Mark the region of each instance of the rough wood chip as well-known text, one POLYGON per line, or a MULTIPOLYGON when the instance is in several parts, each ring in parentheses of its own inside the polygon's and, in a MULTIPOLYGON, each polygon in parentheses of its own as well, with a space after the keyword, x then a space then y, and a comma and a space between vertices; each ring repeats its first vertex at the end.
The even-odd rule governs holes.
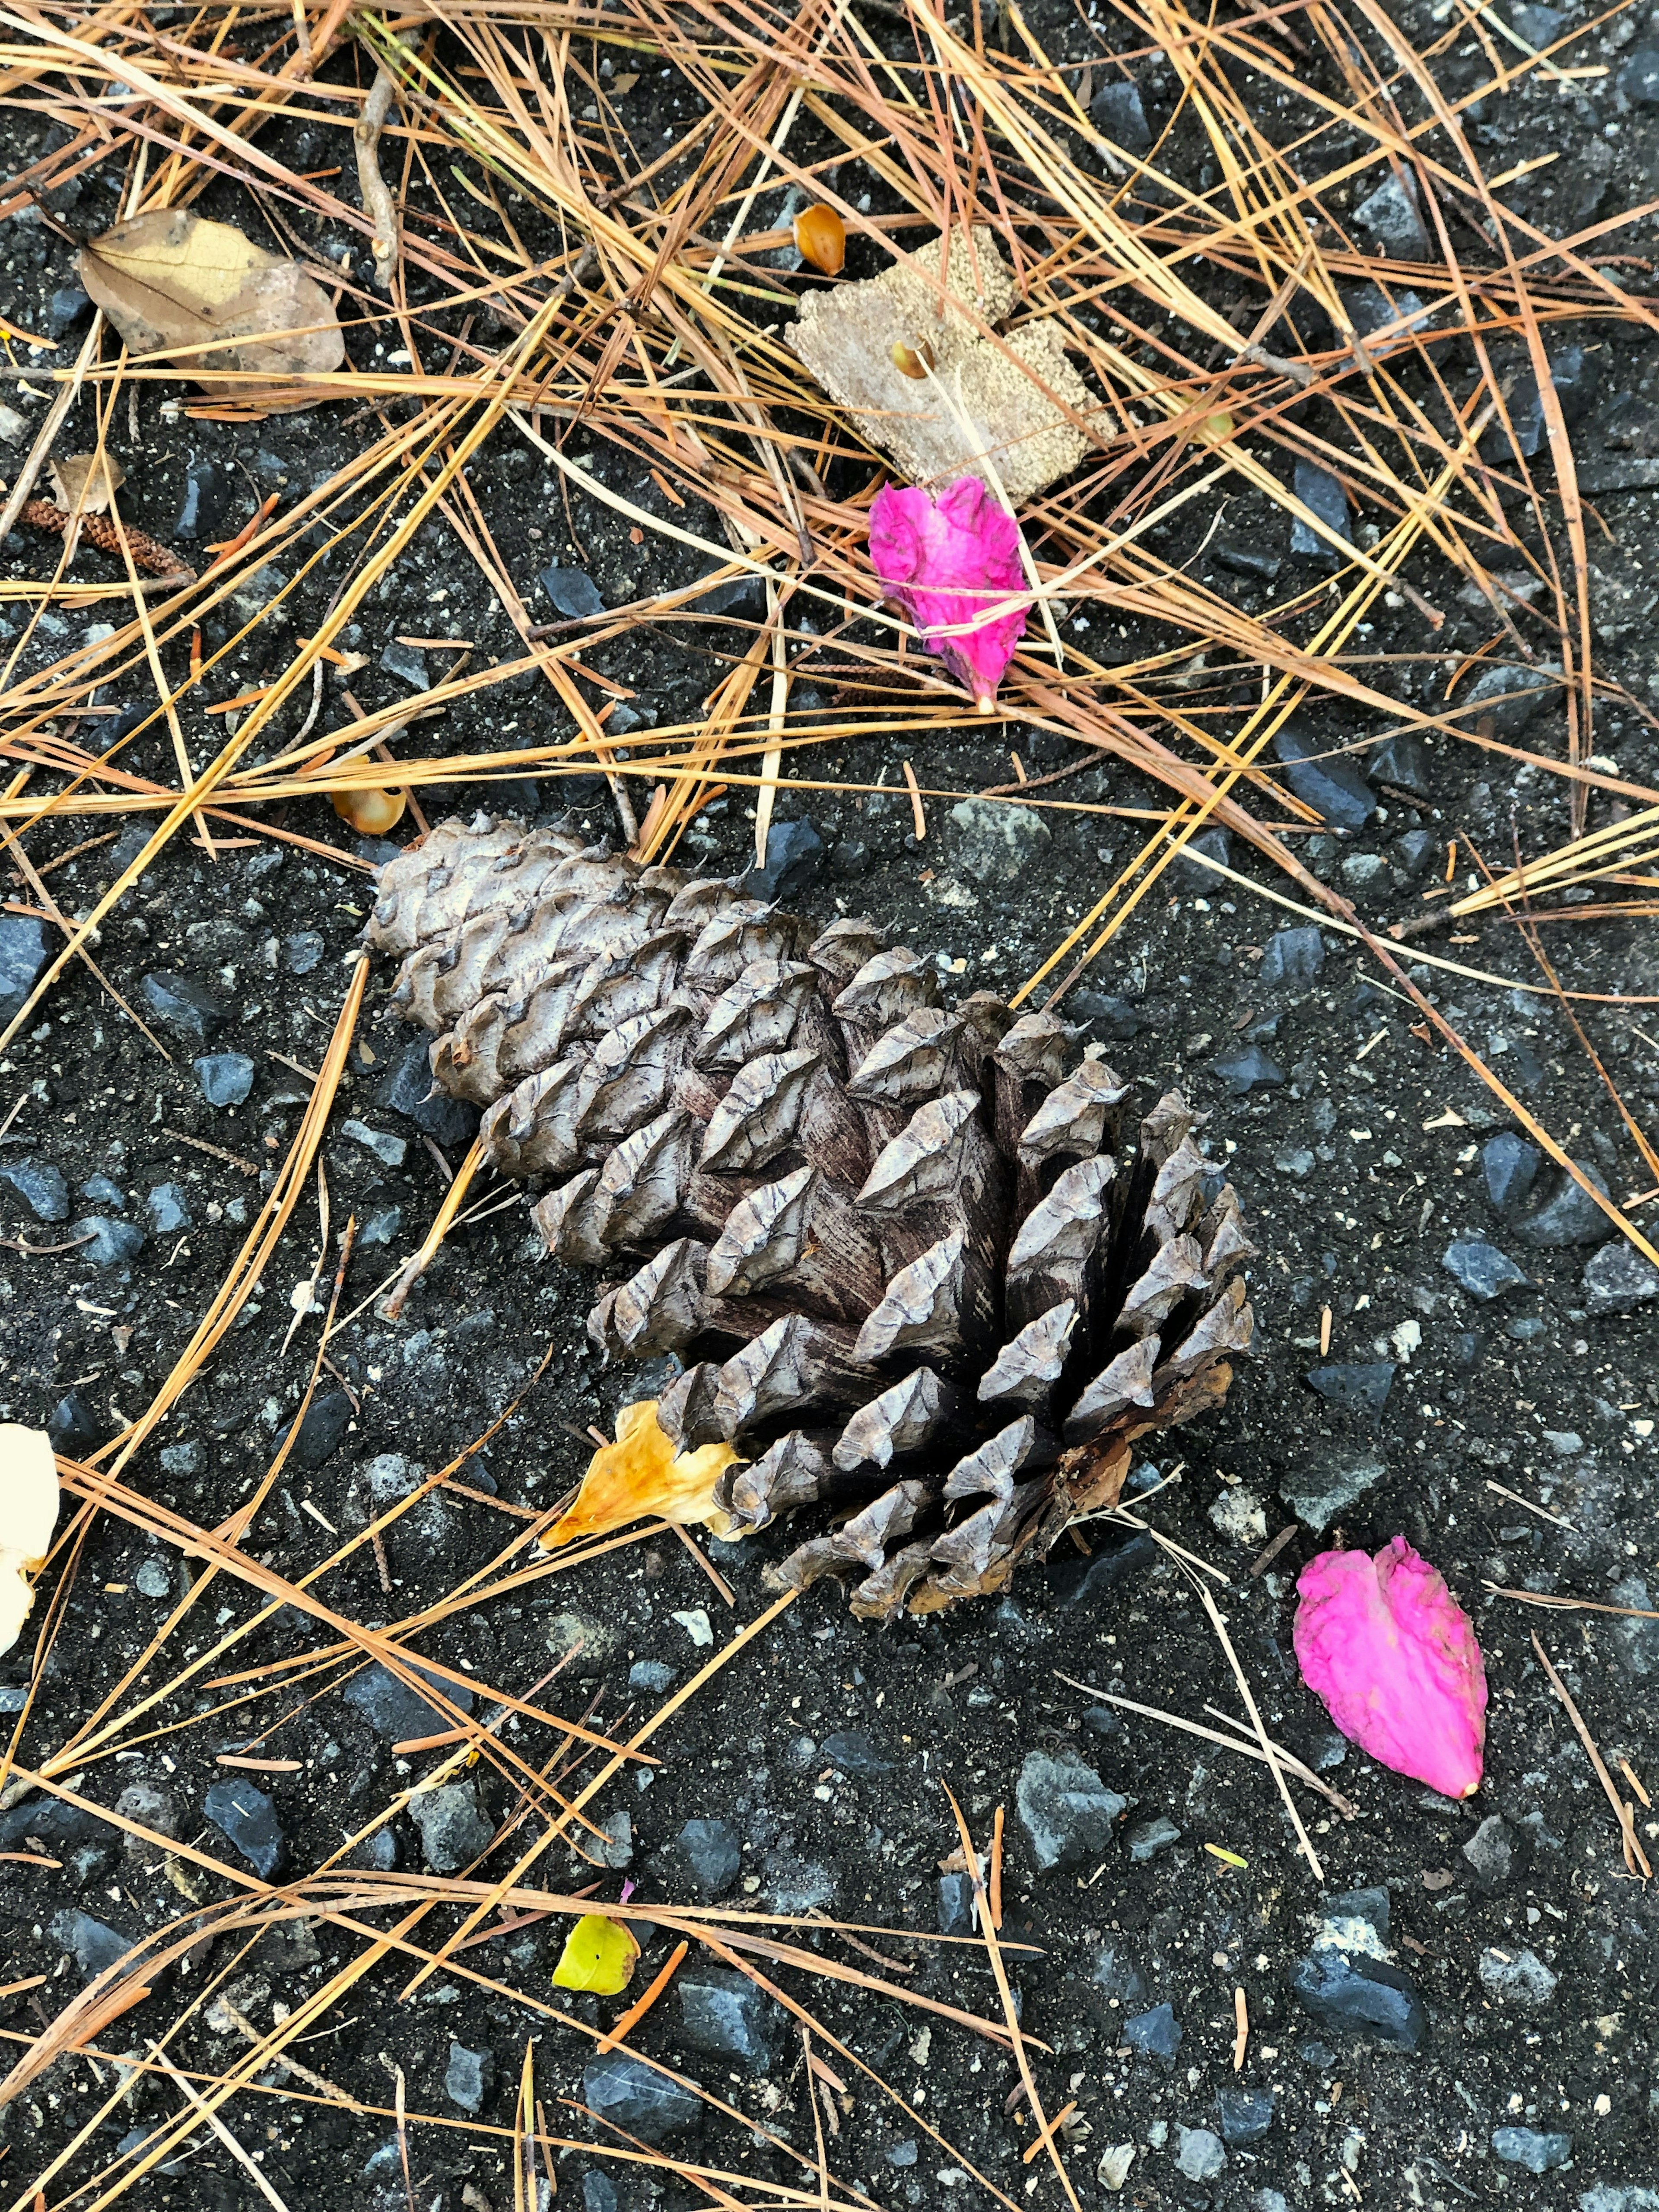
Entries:
POLYGON ((848 410, 860 434, 887 453, 912 482, 937 488, 971 473, 991 482, 981 457, 988 453, 1008 499, 1018 508, 1081 462, 1090 441, 1064 410, 1089 418, 1100 405, 1067 360, 1057 327, 1047 320, 1024 323, 996 342, 981 335, 977 323, 998 327, 1017 310, 1014 278, 988 228, 975 226, 971 240, 954 235, 942 290, 940 241, 934 240, 872 279, 812 293, 803 301, 791 342, 800 360, 831 397, 848 410), (933 377, 908 375, 895 363, 894 348, 931 352, 933 377))

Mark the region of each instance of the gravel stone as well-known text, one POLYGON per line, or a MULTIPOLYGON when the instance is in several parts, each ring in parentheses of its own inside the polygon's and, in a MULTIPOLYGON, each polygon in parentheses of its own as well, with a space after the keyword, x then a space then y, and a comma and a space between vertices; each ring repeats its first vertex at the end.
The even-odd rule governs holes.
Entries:
POLYGON ((1277 732, 1273 747, 1297 796, 1315 808, 1331 826, 1354 831, 1362 830, 1377 812, 1378 801, 1352 760, 1332 748, 1339 740, 1292 722, 1277 732))
POLYGON ((1081 1028, 1083 1042, 1103 1044, 1130 1041, 1149 1024, 1140 1011, 1128 1000, 1111 994, 1080 989, 1071 994, 1066 1002, 1066 1017, 1081 1028))
POLYGON ((1250 1043, 1213 1060, 1211 1071, 1223 1080, 1231 1097, 1243 1097, 1255 1090, 1283 1085, 1285 1080, 1285 1073, 1258 1044, 1250 1043))
POLYGON ((62 1911, 51 1921, 50 1932, 55 1941, 70 1953, 85 1979, 91 1980, 120 1960, 131 1949, 133 1940, 82 1911, 62 1911))
POLYGON ((601 615, 605 611, 605 602, 586 568, 562 567, 553 563, 541 571, 538 580, 560 616, 576 621, 601 615))
POLYGON ((1305 1381, 1330 1406, 1343 1411, 1368 1413, 1374 1419, 1379 1418, 1389 1395, 1396 1370, 1395 1363, 1336 1363, 1307 1371, 1305 1381))
MULTIPOLYGON (((377 1662, 352 1679, 342 1693, 343 1701, 361 1714, 375 1733, 389 1742, 404 1741, 438 1733, 453 1724, 450 1717, 377 1662)), ((474 1692, 418 1668, 416 1671, 461 1711, 471 1714, 475 1703, 474 1692)))
POLYGON ((1420 1999, 1407 1977, 1384 1961, 1366 1955, 1351 1956, 1334 1946, 1323 1945, 1299 1960, 1291 1975, 1292 1991, 1310 2013, 1328 2030, 1359 2033, 1383 2045, 1405 2050, 1416 2050, 1427 2031, 1427 2019, 1420 1999))
POLYGON ((290 1463, 310 1472, 319 1472, 343 1443, 355 1415, 351 1400, 343 1391, 333 1391, 313 1399, 300 1423, 289 1458, 290 1463))
POLYGON ((1108 1788, 1097 1773, 1067 1748, 1053 1754, 1036 1749, 1029 1753, 1022 1765, 1017 1787, 1017 1808, 1039 1871, 1073 1868, 1087 1856, 1098 1857, 1109 1845, 1116 1823, 1128 1808, 1130 1801, 1108 1788))
POLYGON ((377 1130, 353 1117, 341 1126, 341 1134, 356 1143, 389 1168, 402 1167, 407 1155, 408 1139, 377 1130))
POLYGON ((1367 781, 1374 785, 1385 785, 1427 803, 1432 797, 1431 764, 1428 750, 1421 738, 1413 732, 1396 732, 1367 756, 1364 771, 1367 781))
POLYGON ((1495 1887, 1508 1880, 1513 1869, 1515 1838, 1501 1815, 1491 1814, 1482 1820, 1471 1838, 1462 1845, 1462 1854, 1484 1887, 1495 1887))
POLYGON ((595 2058, 586 2068, 583 2078, 583 2100, 600 2120, 648 2142, 660 2143, 673 2136, 691 2133, 702 2128, 702 2106, 695 2094, 638 2059, 617 2051, 595 2058))
POLYGON ((1176 2161, 1178 2170, 1189 2180, 1200 2183, 1218 2179, 1225 2168, 1226 2156, 1221 2139, 1209 2129, 1193 2129, 1177 2125, 1178 2147, 1176 2161))
POLYGON ((1266 987, 1312 984, 1322 972, 1326 958, 1326 945, 1319 928, 1310 926, 1276 931, 1268 940, 1257 970, 1257 980, 1266 987))
POLYGON ((422 1133, 441 1146, 471 1144, 480 1118, 477 1108, 434 1091, 428 1042, 417 1040, 403 1051, 379 1095, 379 1103, 386 1109, 404 1115, 422 1133))
POLYGON ((1127 1832, 1127 1840, 1131 1862, 1141 1863, 1147 1863, 1181 1839, 1182 1831, 1167 1816, 1161 1816, 1153 1820, 1139 1825, 1127 1832))
POLYGON ((1288 1147, 1275 1154, 1273 1164, 1276 1171, 1298 1180, 1304 1179, 1311 1173, 1316 1164, 1314 1152, 1305 1148, 1288 1147))
POLYGON ((1425 263, 1436 258, 1436 250, 1413 192, 1396 176, 1391 175, 1354 209, 1355 220, 1371 233, 1380 250, 1389 258, 1425 263))
POLYGON ((150 1559, 143 1561, 136 1571, 133 1578, 133 1586, 141 1595, 154 1601, 166 1600, 173 1595, 172 1581, 166 1566, 158 1559, 150 1559))
POLYGON ((949 1936, 965 1936, 972 1934, 975 1924, 974 1913, 975 1889, 972 1877, 965 1873, 949 1873, 937 1878, 937 1923, 939 1934, 949 1936))
POLYGON ((1276 2100, 1273 2093, 1224 2087, 1216 2093, 1223 2141, 1230 2146, 1250 2144, 1265 2137, 1273 2126, 1276 2100))
POLYGON ((737 1882, 742 1871, 742 1840, 738 1831, 728 1822, 714 1819, 695 1819, 685 1823, 677 1838, 678 1851, 697 1887, 705 1896, 714 1898, 726 1894, 737 1882))
POLYGON ((1124 2039, 1136 2053, 1169 2065, 1173 2063, 1184 2034, 1168 2002, 1126 2020, 1123 2027, 1124 2039))
POLYGON ((228 1008, 211 993, 191 979, 167 971, 155 971, 143 977, 139 989, 146 1008, 160 1024, 191 1042, 206 1042, 223 1026, 228 1016, 228 1008))
POLYGON ((853 1778, 873 1778, 895 1772, 894 1762, 885 1758, 867 1735, 860 1732, 837 1733, 824 1739, 819 1747, 819 1761, 853 1778))
POLYGON ((146 1241, 143 1231, 133 1224, 93 1214, 74 1223, 70 1236, 88 1238, 76 1256, 99 1267, 121 1267, 137 1256, 146 1241))
POLYGON ((211 537, 219 530, 234 487, 231 473, 210 459, 196 459, 187 467, 180 505, 173 528, 173 536, 190 543, 211 537))
POLYGON ((180 1185, 167 1182, 156 1186, 147 1194, 144 1201, 144 1209, 151 1234, 158 1236, 172 1235, 191 1227, 194 1220, 188 1209, 185 1193, 180 1185))
POLYGON ((1024 879, 1030 869, 1046 866, 1053 837, 1042 817, 1031 808, 1009 803, 971 799, 962 800, 949 811, 950 844, 954 866, 969 883, 1016 884, 1024 879))
POLYGON ((80 1393, 70 1390, 58 1402, 45 1425, 54 1450, 71 1457, 82 1456, 103 1440, 103 1424, 80 1393))
POLYGON ((1157 1563, 1158 1548, 1149 1535, 1144 1534, 1099 1552, 1088 1559, 1075 1556, 1050 1559, 1048 1571, 1048 1585, 1057 1603, 1069 1609, 1079 1607, 1092 1607, 1103 1603, 1110 1593, 1157 1563))
POLYGON ((768 2074, 776 2056, 781 2035, 782 2014, 777 2004, 744 1975, 715 1968, 683 1969, 674 1984, 679 2002, 682 2036, 690 2045, 718 2057, 742 2061, 753 2073, 768 2074))
POLYGON ((769 830, 766 866, 750 866, 743 880, 743 890, 747 896, 771 902, 789 902, 803 897, 822 872, 826 847, 817 826, 809 816, 781 821, 775 819, 769 830))
POLYGON ((1553 1997, 1559 1978, 1529 1948, 1515 1954, 1488 1948, 1481 1954, 1477 1967, 1481 1983, 1498 2002, 1534 2010, 1547 2007, 1553 1997))
POLYGON ((1524 1204, 1545 1157, 1538 1146, 1513 1132, 1504 1131, 1487 1140, 1481 1152, 1482 1168, 1492 1203, 1502 1211, 1515 1211, 1524 1204))
POLYGON ((1634 48, 1626 61, 1617 77, 1617 88, 1633 105, 1659 107, 1659 45, 1634 48))
MULTIPOLYGON (((1352 515, 1346 495, 1339 477, 1310 459, 1298 456, 1295 463, 1293 477, 1295 497, 1340 538, 1352 542, 1352 515)), ((1292 520, 1290 545, 1291 555, 1316 560, 1325 566, 1334 567, 1339 558, 1333 545, 1298 516, 1292 520)))
POLYGON ((379 667, 417 692, 430 689, 430 678, 426 655, 420 648, 408 646, 394 640, 385 647, 379 658, 379 667))
POLYGON ((273 1800, 255 1788, 246 1777, 213 1784, 207 1792, 203 1805, 207 1818, 221 1831, 263 1880, 269 1881, 287 1863, 288 1848, 273 1800))
POLYGON ((1518 1266, 1491 1243, 1479 1238, 1455 1241, 1443 1255, 1442 1265, 1469 1295, 1482 1302, 1491 1301, 1511 1288, 1526 1285, 1529 1279, 1518 1266))
POLYGON ((410 1801, 409 1811, 421 1835, 423 1855, 431 1871, 441 1875, 458 1873, 484 1853, 494 1838, 495 1830, 481 1810, 475 1789, 471 1784, 453 1784, 418 1793, 410 1801))
POLYGON ((1106 83, 1094 94, 1090 106, 1090 118, 1103 137, 1126 153, 1140 156, 1148 151, 1153 143, 1139 88, 1133 81, 1115 81, 1106 83))
POLYGON ((1587 1264, 1583 1279, 1587 1313, 1592 1316, 1622 1314, 1642 1304, 1659 1298, 1659 1270, 1622 1240, 1605 1244, 1587 1264))
POLYGON ((628 1677, 628 1686, 630 1690, 660 1695, 665 1692, 678 1678, 678 1669, 654 1658, 634 1662, 630 1667, 628 1677))
MULTIPOLYGON (((1615 1232, 1611 1220, 1590 1196, 1575 1180, 1562 1175, 1554 1193, 1541 1207, 1516 1224, 1515 1233, 1519 1240, 1535 1249, 1559 1249, 1574 1245, 1606 1243, 1615 1232)), ((1601 1173, 1581 1159, 1574 1164, 1601 1194, 1608 1196, 1608 1187, 1601 1173)))
POLYGON ((1492 716, 1497 737, 1507 740, 1522 734, 1548 701, 1560 690, 1559 672, 1516 664, 1489 665, 1458 691, 1444 711, 1461 721, 1492 716))
POLYGON ((283 963, 289 974, 298 977, 312 974, 319 964, 326 950, 325 939, 316 931, 303 931, 291 934, 283 941, 282 951, 283 963))
POLYGON ((1505 2126, 1492 2130, 1492 2143, 1495 2155, 1505 2162, 1522 2166, 1537 2176, 1570 2163, 1571 2157, 1573 2136, 1565 2133, 1541 2133, 1525 2127, 1505 2126))
POLYGON ((1388 1464, 1379 1451, 1322 1452, 1297 1462, 1279 1480, 1279 1495, 1291 1511, 1316 1534, 1322 1534, 1341 1511, 1352 1505, 1388 1474, 1388 1464))
POLYGON ((1116 2000, 1123 2009, 1143 2007, 1149 1992, 1146 1979, 1135 1960, 1121 1946, 1107 1942, 1097 1948, 1090 1989, 1099 2000, 1116 2000))
POLYGON ((210 1106, 222 1109, 244 1104, 252 1089, 255 1068, 253 1060, 240 1054, 227 1053, 198 1057, 192 1065, 203 1097, 210 1106))
POLYGON ((473 2051, 452 2039, 445 2078, 445 2093, 452 2103, 465 2112, 477 2114, 483 2107, 495 2072, 494 2055, 489 2051, 473 2051))
POLYGON ((39 1221, 58 1222, 67 1219, 70 1209, 69 1187, 60 1170, 50 1164, 27 1159, 0 1164, 0 1182, 9 1185, 39 1221))

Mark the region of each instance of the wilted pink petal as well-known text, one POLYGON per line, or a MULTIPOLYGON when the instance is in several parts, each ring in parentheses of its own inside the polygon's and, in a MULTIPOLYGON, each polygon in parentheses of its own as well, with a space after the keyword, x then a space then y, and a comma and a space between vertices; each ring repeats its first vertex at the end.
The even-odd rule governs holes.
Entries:
POLYGON ((940 657, 983 712, 989 712, 1024 627, 1024 605, 977 623, 973 630, 944 637, 935 633, 973 622, 981 611, 1024 587, 1018 525, 975 476, 955 481, 934 499, 925 489, 884 486, 872 507, 869 538, 872 562, 889 598, 899 605, 921 634, 927 651, 940 657))
POLYGON ((1455 1800, 1473 1794, 1480 1784, 1487 1691, 1483 1661, 1471 1622, 1450 1594, 1441 1574, 1400 1536, 1372 1559, 1362 1551, 1326 1552, 1313 1559, 1299 1577, 1294 1646, 1304 1679, 1321 1698, 1339 1729, 1382 1764, 1455 1800))

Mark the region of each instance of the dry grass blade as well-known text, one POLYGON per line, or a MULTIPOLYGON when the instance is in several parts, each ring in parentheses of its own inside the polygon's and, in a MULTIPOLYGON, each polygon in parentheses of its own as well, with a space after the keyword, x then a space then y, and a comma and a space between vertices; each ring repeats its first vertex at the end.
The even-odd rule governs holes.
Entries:
POLYGON ((1621 1796, 1577 1705, 1534 1631, 1529 1639, 1556 1695, 1566 1712, 1614 1812, 1620 1835, 1624 1860, 1630 1873, 1651 1880, 1652 1869, 1636 1834, 1632 1805, 1621 1796))

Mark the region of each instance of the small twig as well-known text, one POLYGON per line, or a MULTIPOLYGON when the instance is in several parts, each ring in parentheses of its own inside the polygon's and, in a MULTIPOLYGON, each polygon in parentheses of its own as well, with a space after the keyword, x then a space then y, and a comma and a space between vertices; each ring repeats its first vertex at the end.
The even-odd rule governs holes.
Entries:
POLYGON ((1236 1986, 1234 1995, 1235 2024, 1235 2038, 1232 2057, 1233 2069, 1236 2073, 1242 2070, 1247 2057, 1249 2026, 1246 1992, 1242 1986, 1236 1986))
POLYGON ((1644 1878, 1651 1879, 1651 1867, 1636 1836, 1632 1805, 1621 1796, 1575 1703, 1534 1631, 1530 1638, 1538 1659, 1575 1729, 1615 1814, 1621 1837, 1625 1861, 1632 1874, 1638 1870, 1644 1878))
POLYGON ((373 223, 371 247, 377 288, 389 292, 399 251, 399 224, 395 202, 378 168, 378 150, 380 136, 399 88, 397 77, 386 64, 380 64, 362 114, 352 130, 362 207, 373 223))
POLYGON ((163 1125, 162 1133, 175 1141, 180 1142, 213 1157, 237 1169, 246 1176, 257 1176, 259 1171, 257 1164, 205 1140, 199 1139, 163 1125))

